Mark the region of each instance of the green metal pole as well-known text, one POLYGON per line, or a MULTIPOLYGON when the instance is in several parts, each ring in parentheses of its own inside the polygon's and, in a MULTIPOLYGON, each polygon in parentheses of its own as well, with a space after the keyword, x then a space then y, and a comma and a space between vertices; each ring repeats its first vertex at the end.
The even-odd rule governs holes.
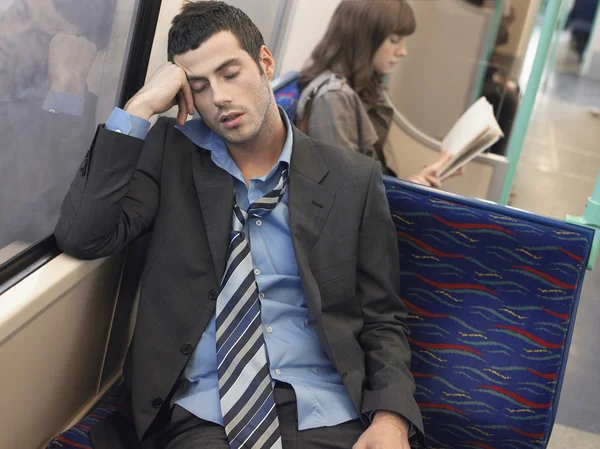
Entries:
POLYGON ((561 34, 565 28, 571 7, 571 2, 567 0, 562 0, 561 10, 559 16, 556 30, 552 40, 552 42, 542 80, 542 85, 544 87, 551 73, 554 69, 556 62, 558 50, 560 43, 561 34))
POLYGON ((508 148, 507 157, 509 161, 509 165, 499 204, 507 204, 516 173, 517 166, 519 161, 523 145, 528 129, 531 116, 551 43, 561 5, 561 0, 549 0, 546 9, 542 25, 542 28, 536 53, 530 77, 528 81, 526 90, 519 107, 509 143, 508 148))
POLYGON ((600 176, 599 174, 592 196, 588 198, 588 201, 583 214, 581 217, 568 215, 565 221, 568 223, 574 224, 591 228, 595 231, 587 267, 587 270, 593 270, 595 265, 600 248, 600 176))
POLYGON ((482 54, 482 59, 479 63, 478 72, 475 79, 475 84, 471 96, 471 103, 474 103, 481 95, 482 88, 488 66, 494 51, 498 32, 504 11, 504 4, 505 0, 496 0, 494 3, 494 10, 485 44, 485 50, 482 54))

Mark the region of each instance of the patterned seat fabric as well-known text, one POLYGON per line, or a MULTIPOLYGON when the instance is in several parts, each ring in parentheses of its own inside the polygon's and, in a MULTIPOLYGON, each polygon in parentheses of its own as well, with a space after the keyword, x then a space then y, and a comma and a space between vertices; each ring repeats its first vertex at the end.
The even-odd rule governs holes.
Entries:
POLYGON ((115 411, 121 401, 114 390, 107 393, 93 411, 75 425, 52 440, 47 447, 47 449, 92 449, 90 432, 96 424, 115 411))
POLYGON ((401 296, 409 311, 410 342, 413 354, 411 367, 417 384, 415 396, 423 413, 428 443, 432 449, 541 449, 546 447, 554 421, 580 289, 593 235, 592 231, 487 203, 441 193, 390 178, 385 180, 390 207, 397 232, 401 267, 401 296))

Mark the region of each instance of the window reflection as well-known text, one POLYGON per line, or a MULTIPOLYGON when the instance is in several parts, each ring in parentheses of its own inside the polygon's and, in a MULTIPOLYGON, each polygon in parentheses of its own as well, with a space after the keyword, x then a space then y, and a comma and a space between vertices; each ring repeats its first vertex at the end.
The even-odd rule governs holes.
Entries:
POLYGON ((53 232, 63 197, 86 152, 94 132, 97 120, 105 120, 116 101, 119 81, 123 70, 133 14, 138 3, 134 0, 0 0, 0 249, 16 241, 32 244, 53 232))

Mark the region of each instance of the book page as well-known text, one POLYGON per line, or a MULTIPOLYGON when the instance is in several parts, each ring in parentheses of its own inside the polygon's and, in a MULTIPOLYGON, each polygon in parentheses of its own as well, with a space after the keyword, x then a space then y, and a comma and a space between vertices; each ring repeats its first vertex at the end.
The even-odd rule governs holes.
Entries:
POLYGON ((442 149, 454 156, 440 168, 439 175, 440 179, 446 178, 455 171, 478 154, 484 151, 501 138, 503 134, 494 116, 492 106, 485 97, 481 97, 461 116, 446 136, 442 142, 442 149))
POLYGON ((461 153, 461 155, 453 160, 451 165, 446 168, 446 170, 438 175, 439 180, 442 181, 447 178, 463 166, 469 162, 479 154, 484 151, 495 143, 500 139, 499 135, 486 134, 469 149, 461 153))

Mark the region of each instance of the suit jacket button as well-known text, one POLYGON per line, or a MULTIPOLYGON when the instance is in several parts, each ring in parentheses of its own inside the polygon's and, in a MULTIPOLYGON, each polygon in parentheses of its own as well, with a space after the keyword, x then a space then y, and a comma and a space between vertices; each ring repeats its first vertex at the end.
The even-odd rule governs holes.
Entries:
POLYGON ((180 350, 182 354, 187 355, 191 354, 193 351, 193 347, 190 343, 186 343, 181 346, 180 350))
POLYGON ((159 397, 154 397, 152 400, 152 407, 155 408, 161 408, 161 407, 163 404, 163 399, 159 397))
POLYGON ((219 295, 219 291, 216 289, 211 289, 209 292, 209 299, 214 300, 216 300, 217 299, 219 295))

